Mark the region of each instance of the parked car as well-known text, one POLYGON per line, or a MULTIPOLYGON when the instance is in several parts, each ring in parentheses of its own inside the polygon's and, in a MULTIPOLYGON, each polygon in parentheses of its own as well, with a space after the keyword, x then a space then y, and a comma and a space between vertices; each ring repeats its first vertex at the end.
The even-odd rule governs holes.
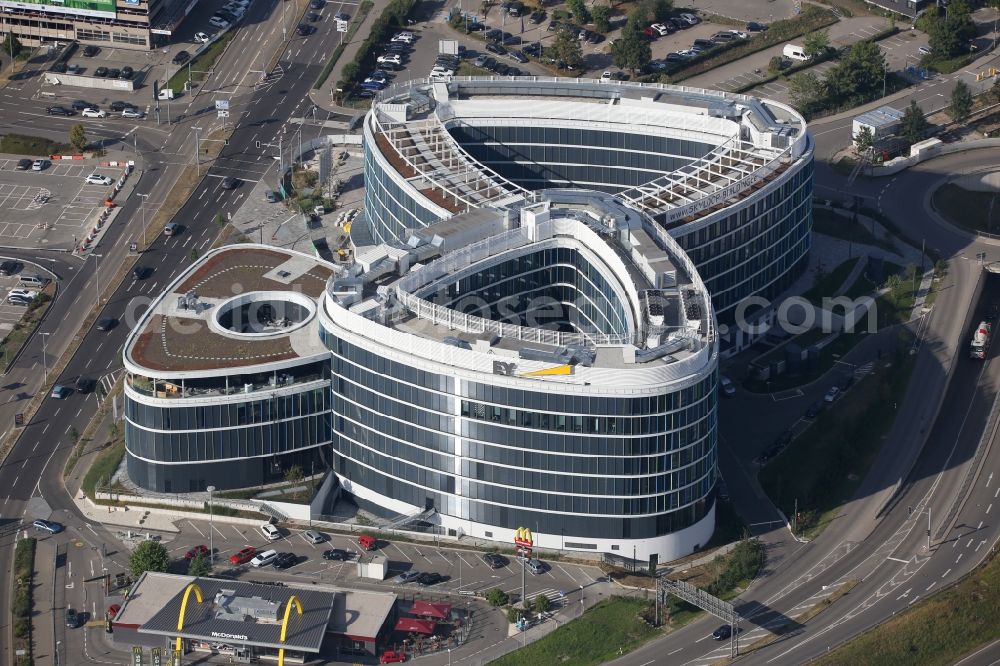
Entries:
POLYGON ((434 572, 430 572, 426 573, 422 573, 417 579, 418 583, 423 586, 431 586, 442 582, 444 579, 442 575, 434 572))
POLYGON ((56 73, 67 73, 67 67, 66 63, 62 62, 56 62, 50 67, 50 71, 56 73))
POLYGON ((497 553, 485 553, 482 557, 483 561, 492 569, 497 569, 502 568, 508 564, 509 562, 507 558, 497 553))
POLYGON ((655 23, 650 26, 651 29, 655 31, 661 36, 665 36, 670 34, 675 31, 666 25, 661 23, 655 23))
POLYGON ((108 67, 100 66, 95 69, 94 74, 95 77, 103 78, 107 77, 108 73, 108 67))
POLYGON ((404 663, 407 658, 405 653, 403 652, 391 650, 387 650, 380 656, 379 660, 380 664, 400 663, 404 663))
POLYGON ((203 32, 196 32, 193 38, 196 43, 206 43, 210 41, 210 37, 207 33, 203 32))
POLYGON ((87 57, 91 57, 95 56, 100 52, 100 48, 96 46, 92 45, 87 45, 89 46, 85 46, 82 52, 83 56, 87 57))
POLYGON ((108 115, 105 111, 100 109, 86 108, 81 111, 82 117, 89 118, 104 118, 108 115))
POLYGON ((701 19, 697 16, 693 14, 689 13, 681 13, 678 18, 688 23, 689 25, 693 26, 701 23, 701 19))
POLYGON ((762 32, 768 30, 769 25, 751 21, 747 23, 745 28, 747 32, 762 32))
POLYGON ((278 557, 277 551, 269 549, 256 554, 250 561, 251 567, 260 568, 269 565, 278 557))
POLYGON ((358 543, 364 550, 368 551, 377 550, 378 548, 378 543, 377 539, 373 536, 367 535, 361 535, 358 539, 358 543))
POLYGON ((140 119, 144 117, 145 113, 135 108, 127 108, 122 111, 121 116, 122 118, 131 119, 140 119))
POLYGON ((50 106, 52 107, 47 107, 46 111, 48 115, 54 115, 69 116, 74 115, 74 112, 71 110, 61 106, 50 106))
POLYGON ((740 39, 749 39, 750 35, 746 32, 738 30, 732 29, 727 32, 732 34, 736 37, 740 39))
POLYGON ((275 569, 280 570, 288 569, 298 563, 298 557, 296 554, 289 552, 282 552, 276 557, 272 563, 272 567, 275 569))
POLYGON ((306 20, 312 23, 318 22, 322 18, 320 14, 314 12, 310 12, 306 14, 306 20))
POLYGON ((716 43, 710 40, 702 39, 695 39, 692 44, 692 48, 695 48, 703 50, 709 50, 714 48, 718 45, 716 43))
POLYGON ((41 171, 47 168, 51 165, 50 161, 46 159, 38 159, 33 162, 32 167, 32 171, 41 171))
POLYGON ((933 52, 932 51, 930 47, 925 45, 926 46, 921 46, 918 48, 918 52, 922 55, 929 55, 933 52))
POLYGON ((531 13, 528 20, 533 24, 537 25, 543 22, 547 16, 546 12, 543 10, 539 10, 531 13))
POLYGON ((386 54, 378 57, 376 62, 380 65, 394 65, 398 66, 401 65, 401 57, 397 54, 386 54))
POLYGON ((823 400, 827 403, 832 403, 837 400, 840 396, 841 390, 838 386, 832 386, 827 392, 824 396, 823 400))
POLYGON ((256 556, 256 549, 253 547, 246 547, 236 553, 229 558, 230 563, 235 566, 249 562, 256 556))
POLYGON ((343 11, 338 11, 334 16, 335 20, 345 22, 350 20, 350 15, 343 11))
POLYGON ((121 70, 117 68, 109 68, 107 78, 116 79, 120 78, 121 74, 121 70))
POLYGON ((716 43, 720 44, 734 41, 738 38, 733 33, 726 31, 724 32, 719 32, 712 35, 711 40, 716 43))
POLYGON ((339 549, 328 549, 323 552, 322 556, 324 560, 335 561, 345 561, 349 559, 350 554, 346 551, 339 549))
POLYGON ((20 267, 19 263, 13 260, 5 260, 0 263, 0 276, 8 276, 12 275, 17 272, 20 267))
POLYGON ((114 101, 108 106, 112 112, 120 112, 128 108, 135 108, 131 103, 120 101, 114 101))
POLYGON ((33 161, 27 158, 18 160, 17 165, 16 163, 15 169, 20 171, 27 170, 31 169, 33 161))
POLYGON ((404 584, 412 582, 418 579, 422 574, 415 570, 412 570, 401 573, 393 579, 393 582, 399 584, 404 584))
POLYGON ((185 560, 189 561, 199 556, 204 557, 208 557, 210 553, 209 549, 205 545, 197 545, 187 551, 184 556, 185 560))
POLYGON ((264 193, 265 199, 268 203, 277 203, 280 199, 278 193, 271 190, 269 190, 264 193))
POLYGON ((69 388, 60 384, 55 384, 51 392, 51 397, 55 399, 63 399, 68 396, 71 392, 69 388))
POLYGON ((392 37, 390 41, 392 42, 410 44, 414 41, 414 37, 413 33, 407 32, 401 32, 396 34, 392 37))
POLYGON ((190 55, 186 50, 182 50, 177 52, 172 60, 172 64, 177 65, 181 65, 187 62, 190 58, 190 55))
POLYGON ((221 16, 217 15, 213 15, 208 22, 213 26, 219 28, 223 30, 228 29, 230 23, 221 16))
POLYGON ((516 50, 511 50, 509 53, 509 57, 513 60, 521 64, 526 63, 530 60, 528 58, 522 51, 516 50))
POLYGON ((58 522, 41 519, 36 519, 32 524, 35 529, 48 532, 52 534, 60 533, 64 528, 62 524, 58 522))
POLYGON ((808 407, 805 413, 805 417, 811 419, 815 418, 822 412, 824 403, 820 400, 813 403, 808 407))
POLYGON ((524 563, 524 566, 532 573, 537 575, 545 572, 546 568, 546 564, 537 558, 531 558, 524 563))
POLYGON ((480 54, 472 63, 475 67, 480 68, 486 68, 486 63, 490 58, 484 54, 480 54))
POLYGON ((498 55, 502 55, 506 54, 507 50, 502 46, 494 42, 486 43, 485 49, 489 52, 498 55))
POLYGON ((281 538, 281 532, 273 524, 265 523, 259 526, 260 531, 266 539, 273 541, 281 538))
POLYGON ((311 0, 310 5, 311 9, 322 9, 325 4, 324 0, 311 0))
POLYGON ((736 395, 736 389, 734 384, 728 377, 724 376, 720 376, 720 389, 724 395, 728 397, 732 397, 736 395))
POLYGON ((308 541, 313 544, 317 544, 325 542, 328 538, 323 534, 314 530, 308 530, 303 533, 303 537, 308 541))
POLYGON ((663 59, 666 63, 671 63, 684 62, 689 59, 689 57, 678 52, 672 52, 665 55, 663 59))

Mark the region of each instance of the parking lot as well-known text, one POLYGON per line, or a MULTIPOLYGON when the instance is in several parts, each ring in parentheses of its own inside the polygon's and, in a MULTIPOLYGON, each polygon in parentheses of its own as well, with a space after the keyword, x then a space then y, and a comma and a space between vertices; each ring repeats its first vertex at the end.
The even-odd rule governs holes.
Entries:
MULTIPOLYGON (((276 571, 269 567, 256 569, 247 564, 238 567, 242 578, 280 579, 286 577, 313 579, 325 583, 349 584, 363 583, 401 591, 409 589, 455 594, 475 594, 498 586, 516 598, 520 597, 522 571, 520 561, 510 556, 504 556, 508 564, 498 569, 491 569, 482 559, 482 552, 427 544, 380 540, 376 553, 388 557, 390 573, 385 581, 356 578, 356 561, 364 552, 352 536, 322 532, 330 539, 326 543, 312 544, 304 538, 302 529, 282 529, 282 539, 267 541, 256 526, 231 524, 215 521, 213 528, 217 571, 231 568, 228 557, 249 545, 260 551, 268 549, 294 553, 300 557, 300 563, 284 571, 276 571), (391 579, 400 573, 411 570, 440 574, 445 580, 425 588, 417 583, 397 584, 391 579), (331 561, 323 559, 323 551, 337 549, 350 553, 351 559, 331 561)), ((526 573, 526 593, 531 599, 540 594, 546 596, 558 607, 571 592, 600 581, 605 574, 596 566, 554 561, 546 563, 544 572, 538 574, 526 573)), ((209 545, 210 521, 182 520, 175 524, 183 531, 165 544, 174 559, 181 560, 189 549, 197 545, 209 545)))
POLYGON ((95 173, 118 179, 121 169, 99 166, 95 160, 52 162, 42 171, 14 170, 19 158, 4 155, 0 160, 0 237, 8 244, 19 245, 29 241, 33 246, 41 243, 67 245, 84 236, 97 210, 101 208, 110 186, 85 183, 86 176, 95 173))
MULTIPOLYGON (((11 289, 18 288, 18 276, 16 274, 9 276, 0 276, 0 337, 6 335, 21 318, 25 312, 26 308, 25 306, 9 304, 7 300, 7 297, 11 289)), ((5 261, 1 256, 0 261, 5 261)))

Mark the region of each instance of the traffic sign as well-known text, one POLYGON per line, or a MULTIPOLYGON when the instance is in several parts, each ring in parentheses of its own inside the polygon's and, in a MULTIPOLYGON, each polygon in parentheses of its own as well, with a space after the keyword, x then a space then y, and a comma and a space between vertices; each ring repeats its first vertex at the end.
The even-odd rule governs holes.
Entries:
POLYGON ((15 427, 22 427, 24 424, 24 413, 16 413, 14 416, 15 427))
POLYGON ((218 110, 217 113, 217 117, 221 118, 225 118, 229 117, 229 111, 227 110, 218 110))
POLYGON ((216 110, 229 110, 230 106, 229 100, 215 100, 215 106, 216 110))
POLYGON ((336 23, 336 30, 339 32, 348 32, 348 21, 340 21, 339 19, 336 23))

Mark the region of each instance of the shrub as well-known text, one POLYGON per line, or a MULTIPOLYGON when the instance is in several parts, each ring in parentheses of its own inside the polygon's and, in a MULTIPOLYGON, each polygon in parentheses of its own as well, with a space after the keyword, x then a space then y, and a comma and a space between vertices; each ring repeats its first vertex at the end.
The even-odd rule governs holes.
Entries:
POLYGON ((509 623, 515 623, 519 621, 524 615, 524 610, 520 608, 516 607, 511 607, 507 609, 507 619, 509 623))
POLYGON ((509 595, 499 587, 487 591, 486 599, 492 606, 497 607, 503 606, 509 603, 509 595))

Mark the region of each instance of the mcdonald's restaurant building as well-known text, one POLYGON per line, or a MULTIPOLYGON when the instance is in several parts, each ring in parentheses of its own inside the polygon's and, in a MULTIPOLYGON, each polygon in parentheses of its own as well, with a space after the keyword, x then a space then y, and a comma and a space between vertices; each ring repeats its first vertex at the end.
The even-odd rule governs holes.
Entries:
POLYGON ((296 587, 148 572, 137 581, 112 622, 112 640, 117 647, 134 652, 133 664, 162 665, 175 664, 175 651, 180 645, 181 663, 193 663, 211 655, 229 657, 229 663, 276 662, 283 648, 285 664, 306 664, 320 659, 370 662, 377 659, 378 652, 392 628, 396 611, 396 594, 315 586, 296 587))

